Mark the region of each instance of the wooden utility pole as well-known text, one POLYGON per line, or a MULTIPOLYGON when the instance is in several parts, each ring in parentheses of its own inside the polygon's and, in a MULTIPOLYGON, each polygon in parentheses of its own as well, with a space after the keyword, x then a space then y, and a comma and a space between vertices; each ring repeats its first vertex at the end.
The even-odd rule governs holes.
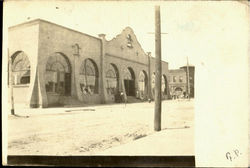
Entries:
POLYGON ((160 6, 155 6, 155 69, 156 73, 155 78, 155 105, 154 124, 154 130, 156 131, 160 131, 161 129, 161 83, 162 77, 161 61, 161 29, 160 10, 160 6))
POLYGON ((152 94, 151 89, 151 80, 152 82, 151 77, 151 59, 150 61, 151 57, 151 53, 149 52, 147 52, 148 58, 148 75, 149 73, 148 80, 148 88, 147 86, 148 90, 148 100, 150 103, 152 99, 152 95, 150 94, 152 94))
POLYGON ((188 56, 187 59, 187 82, 188 96, 189 101, 190 99, 190 85, 189 72, 189 67, 188 56))
POLYGON ((11 115, 15 115, 14 104, 13 89, 13 84, 12 69, 12 60, 10 56, 9 55, 9 50, 8 48, 8 53, 9 67, 9 83, 10 91, 11 101, 10 99, 11 103, 11 115))

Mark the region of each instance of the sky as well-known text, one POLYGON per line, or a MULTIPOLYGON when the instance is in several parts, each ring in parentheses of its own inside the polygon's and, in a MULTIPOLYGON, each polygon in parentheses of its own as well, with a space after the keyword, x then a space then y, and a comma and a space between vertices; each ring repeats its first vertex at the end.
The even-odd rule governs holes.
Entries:
MULTIPOLYGON (((110 40, 120 33, 127 25, 133 29, 138 40, 145 52, 151 52, 153 57, 155 54, 155 38, 153 33, 155 28, 154 17, 154 5, 160 5, 161 17, 161 32, 164 33, 161 37, 162 51, 162 60, 167 61, 170 69, 175 69, 187 64, 187 56, 189 60, 189 64, 196 66, 202 62, 201 59, 207 51, 206 50, 214 51, 215 45, 209 45, 218 34, 227 37, 230 30, 225 31, 229 26, 233 26, 229 19, 235 16, 222 10, 222 7, 230 10, 234 2, 190 1, 179 1, 155 2, 151 1, 143 2, 132 2, 126 1, 120 2, 116 1, 110 2, 89 2, 65 0, 66 1, 34 1, 22 2, 10 0, 4 4, 4 22, 7 27, 39 18, 50 21, 63 26, 97 37, 101 33, 106 34, 107 40, 110 40)), ((236 2, 240 7, 239 3, 236 2)))

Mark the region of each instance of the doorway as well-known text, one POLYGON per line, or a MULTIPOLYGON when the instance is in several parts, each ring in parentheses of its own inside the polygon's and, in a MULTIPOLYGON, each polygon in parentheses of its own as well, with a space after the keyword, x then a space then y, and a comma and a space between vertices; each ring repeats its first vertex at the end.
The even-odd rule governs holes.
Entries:
POLYGON ((135 96, 135 86, 134 88, 135 83, 134 80, 126 80, 125 78, 124 83, 126 94, 128 96, 135 96))
POLYGON ((127 96, 135 96, 135 77, 133 69, 129 67, 129 68, 126 69, 124 73, 124 85, 125 91, 127 96))

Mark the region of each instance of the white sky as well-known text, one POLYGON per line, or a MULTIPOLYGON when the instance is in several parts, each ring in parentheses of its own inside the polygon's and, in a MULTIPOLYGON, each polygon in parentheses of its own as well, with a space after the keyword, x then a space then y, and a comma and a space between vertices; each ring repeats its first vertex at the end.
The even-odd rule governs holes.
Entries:
MULTIPOLYGON (((98 34, 102 33, 106 34, 107 39, 110 40, 122 31, 126 26, 130 26, 134 31, 138 40, 145 52, 151 51, 154 57, 154 49, 155 45, 154 40, 154 34, 149 34, 149 32, 154 32, 155 25, 154 20, 154 8, 155 2, 103 2, 58 1, 34 1, 30 2, 8 1, 4 6, 5 25, 10 26, 15 25, 20 23, 39 18, 47 20, 88 34, 94 36, 98 37, 98 34)), ((224 38, 231 36, 229 27, 234 25, 230 18, 237 17, 238 13, 235 15, 220 9, 225 8, 229 10, 235 4, 242 5, 237 2, 214 2, 208 1, 204 2, 186 1, 169 1, 167 2, 157 2, 161 7, 161 29, 162 33, 169 33, 162 35, 162 60, 169 62, 169 68, 178 68, 186 64, 186 57, 189 56, 189 63, 196 66, 201 63, 200 59, 208 52, 213 52, 216 46, 213 42, 218 35, 224 38)))

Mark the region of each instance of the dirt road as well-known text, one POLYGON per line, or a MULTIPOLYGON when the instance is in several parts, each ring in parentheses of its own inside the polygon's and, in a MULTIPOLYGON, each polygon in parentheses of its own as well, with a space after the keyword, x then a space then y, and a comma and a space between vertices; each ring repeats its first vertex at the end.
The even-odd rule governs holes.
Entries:
MULTIPOLYGON (((35 113, 34 110, 16 111, 21 115, 28 115, 29 118, 8 116, 8 154, 17 155, 85 155, 94 154, 97 152, 135 140, 154 133, 153 128, 154 106, 154 102, 149 103, 140 103, 128 104, 125 106, 122 104, 97 106, 93 107, 77 108, 65 108, 37 109, 35 113)), ((183 100, 179 101, 171 101, 162 101, 162 129, 167 129, 193 127, 194 113, 194 101, 183 100)))

